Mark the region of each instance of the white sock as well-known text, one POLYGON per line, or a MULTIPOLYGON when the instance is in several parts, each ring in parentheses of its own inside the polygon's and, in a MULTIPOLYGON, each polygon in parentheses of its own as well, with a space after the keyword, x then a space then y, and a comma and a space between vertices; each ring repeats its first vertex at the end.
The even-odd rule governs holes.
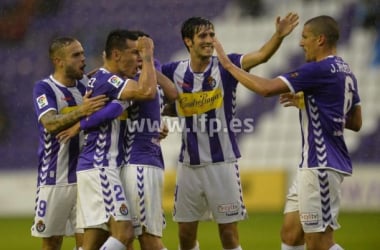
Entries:
MULTIPOLYGON (((197 240, 195 247, 189 250, 200 250, 198 241, 197 240)), ((178 250, 182 250, 181 249, 179 245, 178 250)))
POLYGON ((114 237, 110 236, 106 241, 101 247, 100 250, 126 250, 126 246, 114 237))
POLYGON ((281 243, 281 250, 303 250, 305 249, 305 245, 295 246, 290 246, 284 243, 281 243))
POLYGON ((340 245, 336 244, 335 244, 328 250, 344 250, 340 245))
POLYGON ((238 246, 238 247, 231 249, 223 249, 226 250, 242 250, 241 246, 238 246))

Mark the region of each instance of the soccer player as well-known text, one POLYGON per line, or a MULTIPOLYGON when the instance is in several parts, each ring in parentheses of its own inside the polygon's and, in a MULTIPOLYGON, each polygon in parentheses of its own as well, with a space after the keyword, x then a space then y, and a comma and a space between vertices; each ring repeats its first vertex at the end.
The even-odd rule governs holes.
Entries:
POLYGON ((174 100, 177 96, 177 91, 172 82, 162 75, 158 75, 158 90, 155 99, 151 101, 135 101, 128 109, 126 144, 126 155, 128 164, 121 169, 121 174, 128 201, 130 201, 132 219, 134 226, 135 234, 138 238, 141 250, 160 250, 165 249, 161 238, 165 224, 166 225, 162 207, 162 201, 164 174, 164 163, 160 144, 161 116, 161 100, 165 96, 168 100, 174 100), (166 78, 165 86, 160 79, 161 77, 166 78), (162 89, 163 97, 159 94, 162 89))
MULTIPOLYGON (((128 112, 126 142, 126 159, 127 165, 121 169, 121 177, 131 209, 131 214, 134 227, 135 236, 138 238, 141 250, 159 250, 166 249, 162 241, 163 230, 166 224, 164 215, 162 209, 162 201, 164 174, 164 163, 160 144, 161 136, 161 108, 164 101, 171 102, 177 98, 178 93, 173 83, 165 76, 161 72, 161 65, 159 61, 155 59, 155 64, 158 84, 157 85, 157 93, 154 99, 147 101, 136 101, 128 108, 128 112)), ((141 31, 133 31, 139 37, 148 35, 141 31)), ((138 73, 136 79, 140 78, 138 73)))
POLYGON ((60 143, 56 137, 57 133, 70 126, 104 106, 108 98, 103 95, 88 99, 89 93, 85 94, 87 81, 84 75, 85 59, 83 47, 79 41, 71 37, 61 37, 52 41, 49 48, 49 55, 55 71, 48 77, 37 82, 33 90, 33 100, 36 114, 38 119, 39 137, 39 144, 38 153, 39 159, 37 185, 37 192, 34 223, 31 229, 32 236, 42 237, 42 250, 56 250, 61 248, 63 236, 76 234, 76 246, 81 247, 82 238, 80 232, 75 230, 76 224, 76 194, 77 190, 76 179, 76 167, 83 135, 79 134, 66 143, 60 143), (81 100, 84 95, 86 100, 81 100))
POLYGON ((362 124, 361 108, 356 78, 348 65, 341 57, 337 56, 337 44, 339 37, 339 30, 337 22, 331 16, 317 16, 305 22, 300 43, 305 53, 306 63, 298 68, 273 79, 266 79, 245 72, 235 66, 225 54, 218 40, 214 43, 221 63, 230 73, 246 87, 263 96, 270 96, 282 94, 280 102, 288 106, 293 106, 299 103, 305 103, 299 107, 303 149, 302 150, 302 158, 295 181, 289 190, 285 207, 283 224, 281 232, 282 250, 304 250, 306 245, 307 249, 316 250, 339 250, 344 249, 334 242, 333 232, 340 227, 338 221, 341 187, 344 177, 352 175, 352 165, 344 139, 344 129, 359 131, 362 124), (302 100, 298 99, 303 96, 302 100))
MULTIPOLYGON (((197 230, 199 221, 213 217, 218 224, 219 236, 224 249, 242 250, 239 240, 237 222, 246 218, 247 215, 243 200, 237 161, 240 155, 234 132, 235 117, 234 119, 236 89, 238 81, 219 64, 217 57, 213 56, 214 49, 213 44, 215 34, 214 26, 209 20, 199 17, 191 17, 182 24, 181 32, 183 41, 190 55, 190 59, 162 65, 162 72, 174 82, 180 95, 175 104, 175 109, 181 123, 184 127, 182 134, 182 144, 177 171, 174 211, 173 213, 174 219, 179 225, 180 250, 196 250, 200 248, 197 239, 197 230)), ((238 54, 230 54, 232 62, 246 71, 268 60, 280 46, 284 37, 290 33, 298 23, 298 14, 290 13, 284 18, 277 17, 276 22, 276 31, 268 42, 260 49, 244 55, 238 54)))
MULTIPOLYGON (((151 100, 134 101, 132 106, 128 107, 127 134, 125 138, 126 156, 125 161, 129 164, 121 169, 121 177, 128 202, 130 205, 130 211, 134 227, 135 236, 138 237, 141 249, 160 250, 165 248, 161 240, 163 229, 165 225, 165 219, 161 210, 162 202, 164 163, 160 145, 160 140, 167 135, 167 130, 161 126, 161 108, 163 102, 171 101, 177 98, 177 91, 173 83, 165 76, 160 72, 161 66, 158 60, 154 60, 157 77, 157 92, 155 98, 151 100), (136 173, 135 169, 141 170, 136 173)), ((82 129, 90 129, 98 126, 105 121, 110 120, 122 115, 123 109, 119 102, 111 102, 102 109, 90 116, 81 120, 79 124, 63 132, 59 135, 63 141, 78 133, 82 129)), ((130 31, 137 36, 135 37, 148 36, 140 31, 130 31)), ((127 78, 139 79, 139 73, 124 76, 127 78)))
MULTIPOLYGON (((130 209, 120 177, 120 167, 125 164, 125 149, 124 145, 125 123, 118 119, 104 121, 100 126, 85 130, 86 137, 83 149, 80 155, 77 169, 78 185, 78 226, 84 229, 83 249, 88 250, 97 249, 124 250, 134 237, 130 214, 130 209), (103 243, 104 236, 109 232, 111 236, 103 243)), ((107 39, 105 47, 105 58, 104 65, 91 78, 88 87, 93 96, 105 94, 113 101, 124 101, 123 109, 127 107, 130 101, 149 100, 155 97, 157 80, 153 62, 153 42, 150 38, 144 37, 136 38, 134 34, 126 30, 114 30, 109 33, 107 39), (138 82, 129 78, 125 80, 124 76, 136 75, 139 65, 139 56, 141 56, 142 67, 138 82)))

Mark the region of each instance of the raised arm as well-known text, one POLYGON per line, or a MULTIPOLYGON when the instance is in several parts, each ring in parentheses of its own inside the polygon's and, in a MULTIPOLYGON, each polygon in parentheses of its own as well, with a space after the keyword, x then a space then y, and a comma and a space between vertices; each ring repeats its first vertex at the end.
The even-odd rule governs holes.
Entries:
POLYGON ((214 46, 217 53, 218 58, 223 67, 232 74, 235 79, 236 79, 247 88, 254 92, 258 93, 260 95, 267 97, 277 95, 283 93, 289 92, 290 90, 286 84, 279 78, 269 79, 263 78, 249 73, 239 68, 233 64, 225 53, 223 48, 218 39, 215 36, 214 41, 214 46))
POLYGON ((160 72, 161 71, 156 70, 157 78, 158 83, 162 89, 164 93, 165 99, 170 102, 176 100, 178 97, 178 92, 174 84, 170 79, 160 72))
POLYGON ((150 100, 154 98, 156 94, 156 90, 157 78, 155 71, 153 56, 154 45, 152 39, 145 37, 139 37, 137 47, 140 53, 142 60, 142 67, 138 82, 131 79, 129 79, 127 84, 122 93, 120 97, 121 100, 150 100))
POLYGON ((279 17, 276 18, 276 30, 272 36, 258 51, 254 51, 244 55, 242 62, 242 68, 247 71, 248 71, 253 67, 269 60, 278 49, 280 46, 284 38, 293 31, 294 28, 298 25, 299 19, 298 14, 290 12, 282 19, 279 17))

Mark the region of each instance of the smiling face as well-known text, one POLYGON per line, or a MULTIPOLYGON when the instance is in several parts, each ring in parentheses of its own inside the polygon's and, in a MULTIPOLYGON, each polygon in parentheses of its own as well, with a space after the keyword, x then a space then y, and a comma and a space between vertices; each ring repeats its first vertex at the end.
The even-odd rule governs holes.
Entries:
POLYGON ((200 26, 196 33, 194 34, 193 39, 187 38, 185 38, 185 42, 189 50, 190 54, 194 57, 205 59, 206 59, 210 58, 213 54, 214 50, 213 43, 215 35, 214 29, 210 26, 200 26))

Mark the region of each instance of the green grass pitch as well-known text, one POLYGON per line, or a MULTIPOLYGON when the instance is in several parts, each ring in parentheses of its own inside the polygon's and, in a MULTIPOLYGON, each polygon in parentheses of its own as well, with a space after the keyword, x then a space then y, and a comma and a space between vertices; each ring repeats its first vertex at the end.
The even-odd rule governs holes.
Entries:
MULTIPOLYGON (((339 220, 342 228, 335 233, 335 238, 337 242, 343 246, 345 250, 380 250, 380 213, 342 213, 339 220)), ((279 232, 281 227, 282 217, 282 213, 250 213, 248 220, 239 223, 240 238, 243 249, 248 250, 278 250, 280 246, 279 232)), ((27 218, 0 218, 0 249, 13 250, 35 250, 40 249, 40 239, 35 238, 30 236, 30 228, 33 217, 27 218)), ((200 244, 202 250, 217 250, 222 249, 219 240, 216 225, 212 222, 202 222, 199 226, 198 237, 200 244)), ((177 225, 172 222, 171 215, 167 213, 167 227, 164 232, 164 242, 169 250, 178 250, 177 225)), ((73 238, 65 238, 62 250, 72 250, 74 246, 74 242, 73 238)), ((136 241, 135 250, 140 250, 136 241)))

